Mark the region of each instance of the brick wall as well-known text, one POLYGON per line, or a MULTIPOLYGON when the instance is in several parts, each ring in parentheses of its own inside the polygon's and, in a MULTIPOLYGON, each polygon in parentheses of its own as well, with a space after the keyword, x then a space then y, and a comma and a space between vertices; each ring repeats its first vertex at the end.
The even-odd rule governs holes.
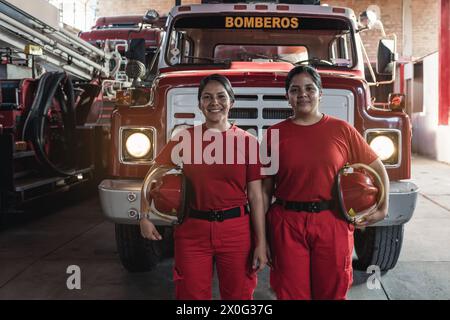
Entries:
POLYGON ((413 38, 413 57, 421 57, 437 51, 439 47, 439 28, 440 0, 412 0, 413 38))
MULTIPOLYGON (((412 0, 412 19, 413 31, 412 35, 413 43, 413 56, 418 57, 434 52, 438 49, 439 4, 440 0, 412 0)), ((377 5, 380 9, 382 19, 386 34, 396 33, 398 41, 397 48, 399 53, 402 54, 402 46, 403 0, 329 0, 321 2, 334 6, 340 6, 352 8, 357 16, 370 5, 377 5)), ((98 15, 102 16, 126 14, 143 14, 149 9, 155 9, 161 14, 167 13, 175 4, 175 0, 170 1, 164 0, 98 0, 98 15)), ((362 37, 371 60, 375 60, 378 40, 381 35, 380 31, 376 30, 371 30, 362 33, 362 37)), ((182 4, 200 3, 202 0, 182 0, 182 4)))

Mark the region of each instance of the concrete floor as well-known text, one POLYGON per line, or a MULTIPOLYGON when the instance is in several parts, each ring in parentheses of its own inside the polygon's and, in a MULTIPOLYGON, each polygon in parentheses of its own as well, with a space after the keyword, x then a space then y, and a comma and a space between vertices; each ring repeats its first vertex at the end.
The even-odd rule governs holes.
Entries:
MULTIPOLYGON (((45 204, 37 208, 30 215, 0 233, 0 299, 173 299, 173 287, 171 270, 172 260, 167 258, 152 272, 137 274, 129 274, 120 264, 116 250, 114 236, 114 226, 102 217, 98 197, 79 198, 73 199, 73 195, 68 195, 63 199, 63 203, 71 203, 70 207, 54 210, 46 214, 35 214, 39 211, 46 211, 45 204), (69 290, 65 284, 69 276, 66 272, 69 265, 78 265, 81 271, 81 290, 69 290)), ((397 267, 381 276, 381 289, 368 289, 366 282, 368 275, 363 272, 354 272, 354 284, 349 294, 350 300, 423 299, 450 299, 450 166, 423 158, 413 157, 413 177, 421 188, 417 208, 413 219, 406 225, 403 247, 397 267)), ((255 299, 271 299, 275 298, 268 288, 268 269, 260 274, 255 299)), ((214 282, 214 297, 218 298, 217 282, 214 282)))

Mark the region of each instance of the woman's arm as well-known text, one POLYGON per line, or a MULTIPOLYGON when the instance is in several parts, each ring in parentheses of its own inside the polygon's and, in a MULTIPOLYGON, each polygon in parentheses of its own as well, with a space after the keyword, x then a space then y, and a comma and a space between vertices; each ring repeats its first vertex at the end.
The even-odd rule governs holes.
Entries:
MULTIPOLYGON (((153 171, 161 165, 154 163, 150 168, 145 176, 141 190, 140 216, 139 224, 142 237, 146 238, 150 240, 161 240, 162 237, 157 230, 155 226, 146 216, 150 211, 150 207, 152 199, 149 196, 149 189, 151 185, 150 176, 153 171)), ((162 171, 161 173, 156 175, 152 174, 152 180, 159 178, 163 173, 162 171)))
POLYGON ((262 184, 263 201, 264 205, 264 212, 267 213, 272 201, 273 192, 274 184, 274 178, 272 177, 267 177, 263 179, 262 184))
POLYGON ((247 189, 248 198, 250 206, 251 216, 255 237, 255 248, 254 252, 252 265, 254 269, 258 269, 255 271, 259 271, 263 269, 267 263, 267 247, 266 243, 265 222, 265 213, 263 199, 262 188, 262 184, 261 180, 253 180, 248 183, 247 189))
POLYGON ((382 220, 386 217, 388 211, 389 201, 389 194, 390 188, 389 190, 390 185, 389 178, 386 170, 381 160, 378 158, 370 164, 368 165, 372 168, 378 173, 381 178, 384 188, 385 192, 385 196, 384 200, 376 210, 366 216, 355 224, 355 227, 362 228, 375 223, 382 220))

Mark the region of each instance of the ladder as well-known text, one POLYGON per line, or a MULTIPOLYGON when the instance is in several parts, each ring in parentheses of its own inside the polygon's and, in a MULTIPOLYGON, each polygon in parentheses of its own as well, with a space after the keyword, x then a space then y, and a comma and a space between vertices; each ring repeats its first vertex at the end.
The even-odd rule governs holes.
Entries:
MULTIPOLYGON (((8 0, 0 0, 0 48, 7 48, 11 50, 16 58, 28 60, 29 56, 32 55, 32 59, 47 71, 65 71, 77 79, 90 81, 96 77, 114 79, 120 66, 121 58, 120 53, 116 51, 110 51, 108 44, 102 50, 79 38, 74 34, 65 30, 57 24, 45 22, 16 6, 18 1, 8 0), (43 52, 36 55, 24 49, 31 46, 35 48, 40 48, 43 52)), ((41 5, 51 6, 46 1, 38 0, 41 5)), ((36 4, 36 0, 31 1, 36 4)))

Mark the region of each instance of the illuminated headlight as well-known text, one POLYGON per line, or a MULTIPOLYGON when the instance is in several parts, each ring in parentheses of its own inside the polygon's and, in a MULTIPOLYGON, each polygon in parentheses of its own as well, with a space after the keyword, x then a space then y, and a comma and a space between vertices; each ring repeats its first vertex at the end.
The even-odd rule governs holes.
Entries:
POLYGON ((121 128, 121 158, 122 162, 134 162, 132 163, 147 162, 153 160, 154 156, 154 149, 155 132, 154 128, 121 128))
POLYGON ((382 161, 385 161, 389 159, 394 154, 395 150, 394 142, 388 137, 384 136, 376 136, 370 143, 371 148, 375 151, 382 161))
POLYGON ((150 141, 149 136, 148 138, 145 134, 137 132, 139 133, 134 133, 130 135, 127 139, 125 144, 126 148, 126 150, 132 157, 137 158, 141 158, 148 154, 151 148, 150 141))
POLYGON ((383 163, 388 166, 395 166, 400 164, 400 154, 401 150, 400 139, 400 132, 397 130, 375 130, 366 133, 366 140, 370 146, 380 158, 383 163))

